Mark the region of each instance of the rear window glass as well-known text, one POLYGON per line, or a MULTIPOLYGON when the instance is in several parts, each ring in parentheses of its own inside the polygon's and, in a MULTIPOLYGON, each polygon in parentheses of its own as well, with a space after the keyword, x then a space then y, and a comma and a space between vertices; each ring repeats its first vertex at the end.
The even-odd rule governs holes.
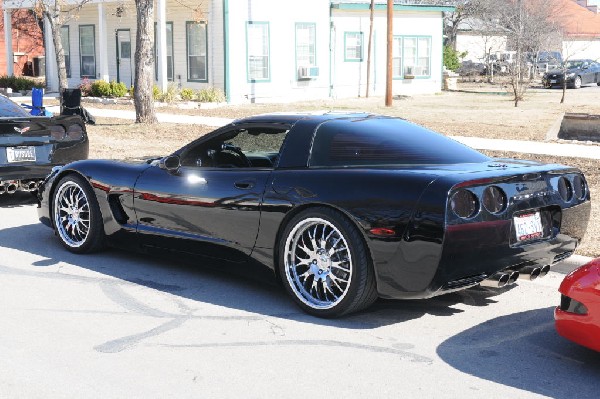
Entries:
POLYGON ((448 164, 485 162, 490 159, 484 155, 466 146, 444 136, 401 119, 382 117, 371 117, 362 119, 338 119, 325 122, 316 130, 309 166, 318 167, 351 166, 402 165, 448 164))
POLYGON ((8 98, 0 94, 0 117, 26 117, 31 116, 26 110, 18 105, 8 98))

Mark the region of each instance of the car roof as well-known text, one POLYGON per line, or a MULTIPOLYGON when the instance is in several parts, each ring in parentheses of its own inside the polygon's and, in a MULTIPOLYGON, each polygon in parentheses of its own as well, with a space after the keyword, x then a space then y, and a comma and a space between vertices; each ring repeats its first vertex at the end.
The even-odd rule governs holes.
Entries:
POLYGON ((317 122, 321 122, 333 119, 352 119, 372 117, 383 117, 385 116, 356 111, 325 111, 289 112, 280 112, 263 114, 242 118, 234 121, 234 124, 259 123, 272 123, 293 124, 301 120, 317 122))

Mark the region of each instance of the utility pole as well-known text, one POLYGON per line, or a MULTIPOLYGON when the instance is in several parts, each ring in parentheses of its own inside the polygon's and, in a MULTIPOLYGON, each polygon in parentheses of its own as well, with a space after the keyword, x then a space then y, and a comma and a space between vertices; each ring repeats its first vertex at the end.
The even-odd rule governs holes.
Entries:
POLYGON ((370 84, 371 60, 372 55, 373 29, 374 10, 375 0, 371 0, 370 9, 370 26, 369 30, 367 62, 367 66, 366 89, 366 93, 365 97, 369 97, 370 84))
POLYGON ((393 56, 392 51, 393 53, 393 0, 388 0, 387 3, 387 59, 386 82, 386 89, 385 106, 390 107, 392 106, 392 82, 393 76, 392 72, 393 56))

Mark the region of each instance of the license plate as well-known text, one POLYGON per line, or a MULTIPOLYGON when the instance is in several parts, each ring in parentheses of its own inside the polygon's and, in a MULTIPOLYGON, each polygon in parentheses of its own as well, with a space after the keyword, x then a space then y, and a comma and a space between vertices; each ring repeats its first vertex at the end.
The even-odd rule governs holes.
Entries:
POLYGON ((35 161, 36 159, 35 146, 21 146, 19 147, 7 147, 6 149, 7 161, 10 163, 16 162, 31 161, 35 161))
POLYGON ((553 84, 557 83, 557 80, 550 80, 550 83, 553 84))
POLYGON ((536 239, 543 237, 543 228, 540 213, 535 211, 534 213, 524 214, 514 217, 514 222, 516 237, 518 241, 524 241, 536 239))

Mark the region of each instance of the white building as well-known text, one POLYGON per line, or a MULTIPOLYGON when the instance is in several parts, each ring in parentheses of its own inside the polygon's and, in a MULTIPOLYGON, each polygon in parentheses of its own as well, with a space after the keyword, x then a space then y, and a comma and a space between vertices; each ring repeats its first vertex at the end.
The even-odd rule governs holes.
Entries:
MULTIPOLYGON (((365 95, 370 1, 288 0, 156 0, 155 17, 156 82, 164 91, 170 81, 184 88, 200 89, 211 86, 223 89, 229 102, 272 102, 335 97, 353 97, 365 95)), ((136 9, 132 0, 118 1, 93 0, 81 9, 78 16, 62 27, 62 41, 66 56, 69 86, 76 87, 85 79, 117 80, 131 86, 136 32, 136 9)), ((443 11, 452 11, 450 7, 396 4, 394 8, 393 43, 393 94, 436 93, 442 89, 442 43, 443 11)), ((385 92, 386 58, 386 2, 382 1, 375 6, 370 94, 381 95, 385 92)), ((58 90, 57 70, 51 36, 46 34, 46 81, 50 90, 58 90)), ((7 9, 25 7, 23 0, 4 0, 6 21, 7 9)), ((11 40, 10 30, 4 30, 7 43, 11 40)), ((46 20, 46 33, 50 31, 46 20)))

